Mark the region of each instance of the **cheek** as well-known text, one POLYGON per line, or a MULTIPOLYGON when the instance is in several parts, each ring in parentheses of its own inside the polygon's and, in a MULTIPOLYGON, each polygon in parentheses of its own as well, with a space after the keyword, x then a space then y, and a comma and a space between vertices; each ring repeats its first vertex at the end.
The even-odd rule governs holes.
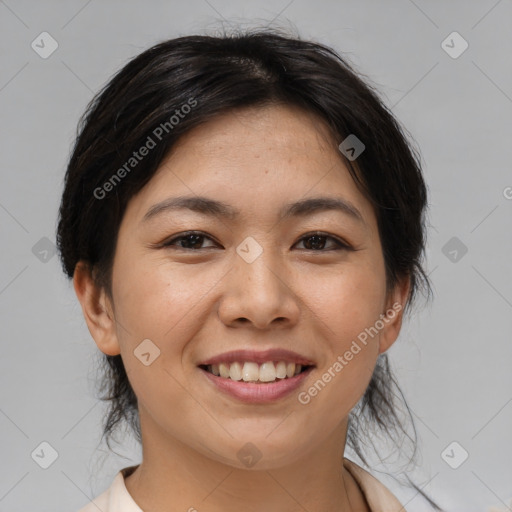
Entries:
POLYGON ((385 281, 383 276, 377 275, 373 269, 367 266, 347 266, 346 269, 342 269, 338 272, 316 277, 314 274, 308 276, 308 281, 303 283, 303 289, 302 294, 309 308, 317 320, 317 325, 322 331, 326 337, 334 342, 340 351, 361 333, 375 324, 382 312, 385 294, 385 281))
MULTIPOLYGON (((380 317, 381 308, 385 294, 385 282, 382 276, 378 276, 369 268, 353 266, 347 270, 316 281, 319 286, 310 286, 307 305, 313 314, 316 334, 322 341, 325 350, 322 359, 322 367, 318 369, 317 383, 314 389, 309 390, 306 399, 314 397, 320 407, 328 407, 330 402, 339 405, 341 414, 347 413, 357 402, 364 392, 371 378, 379 352, 379 331, 374 328, 380 317)), ((316 282, 314 277, 308 284, 316 282)))
MULTIPOLYGON (((156 262, 141 258, 130 265, 128 260, 119 262, 119 271, 115 289, 116 307, 116 313, 128 332, 133 341, 146 338, 154 339, 155 343, 164 345, 168 339, 179 339, 178 333, 183 331, 187 325, 191 326, 189 315, 197 315, 200 310, 200 300, 208 291, 212 285, 207 279, 195 279, 193 272, 183 267, 173 268, 168 262, 156 262)), ((197 327, 197 321, 192 324, 197 327)))
POLYGON ((167 262, 155 262, 145 260, 138 261, 119 260, 119 269, 115 292, 116 306, 116 317, 120 322, 117 331, 124 363, 134 390, 141 402, 150 403, 160 396, 165 400, 165 396, 173 403, 178 403, 181 399, 177 398, 184 390, 177 382, 184 382, 189 371, 187 346, 195 338, 211 313, 204 305, 209 293, 218 281, 218 276, 200 272, 191 265, 182 265, 178 268, 167 262))
POLYGON ((363 395, 371 379, 379 353, 379 331, 374 330, 381 313, 381 306, 385 289, 381 281, 368 272, 357 272, 351 270, 334 278, 325 279, 322 286, 316 288, 316 292, 308 296, 308 305, 314 315, 315 330, 323 349, 321 366, 317 370, 316 378, 299 398, 300 403, 312 410, 323 411, 331 410, 332 414, 323 418, 332 428, 347 415, 363 395))
POLYGON ((169 411, 178 416, 189 418, 188 423, 199 422, 204 419, 183 386, 186 379, 182 365, 182 356, 188 340, 194 337, 201 324, 198 312, 201 308, 198 304, 209 288, 208 283, 204 283, 199 287, 191 284, 190 277, 164 263, 156 264, 142 260, 138 262, 120 259, 114 296, 116 300, 116 318, 120 320, 117 333, 120 340, 122 357, 131 385, 138 399, 140 406, 158 422, 169 425, 169 411), (165 403, 169 407, 161 407, 165 403))

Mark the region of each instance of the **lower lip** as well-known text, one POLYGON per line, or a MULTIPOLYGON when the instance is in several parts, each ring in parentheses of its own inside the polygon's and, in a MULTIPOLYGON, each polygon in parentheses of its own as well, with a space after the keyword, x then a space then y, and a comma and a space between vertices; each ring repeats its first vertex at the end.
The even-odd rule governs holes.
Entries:
POLYGON ((285 397, 297 389, 308 376, 314 368, 312 366, 303 372, 290 378, 281 379, 274 382, 259 384, 252 382, 237 381, 215 375, 201 368, 200 371, 219 389, 227 394, 244 402, 253 404, 270 403, 285 397))

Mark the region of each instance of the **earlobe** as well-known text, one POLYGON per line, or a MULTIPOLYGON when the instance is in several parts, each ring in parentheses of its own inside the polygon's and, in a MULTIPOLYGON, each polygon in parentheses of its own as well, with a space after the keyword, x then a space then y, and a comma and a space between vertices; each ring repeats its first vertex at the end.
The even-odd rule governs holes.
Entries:
POLYGON ((115 319, 111 305, 104 288, 95 283, 90 268, 88 264, 80 260, 75 267, 73 282, 76 295, 81 305, 84 317, 90 333, 99 349, 104 353, 108 355, 116 355, 120 354, 120 348, 116 333, 115 324, 115 319))
POLYGON ((379 338, 379 353, 384 353, 391 347, 398 337, 401 329, 405 305, 409 296, 410 286, 410 278, 406 277, 401 282, 397 284, 393 292, 387 300, 386 309, 383 313, 386 317, 383 321, 384 325, 379 338))

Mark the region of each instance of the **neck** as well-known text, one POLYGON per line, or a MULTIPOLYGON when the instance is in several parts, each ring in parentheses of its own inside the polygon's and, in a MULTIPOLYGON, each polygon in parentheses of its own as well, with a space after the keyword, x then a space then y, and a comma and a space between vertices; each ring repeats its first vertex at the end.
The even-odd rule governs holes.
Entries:
POLYGON ((130 476, 125 478, 126 488, 140 508, 154 512, 171 510, 221 512, 276 510, 283 512, 295 512, 302 509, 311 512, 322 512, 326 510, 369 512, 368 506, 357 483, 352 476, 343 466, 343 458, 346 436, 346 423, 336 430, 322 443, 289 464, 281 465, 276 463, 267 468, 257 470, 258 464, 250 469, 240 469, 219 460, 220 456, 212 453, 209 457, 208 448, 194 449, 163 433, 149 418, 141 414, 141 426, 143 445, 143 461, 130 476))

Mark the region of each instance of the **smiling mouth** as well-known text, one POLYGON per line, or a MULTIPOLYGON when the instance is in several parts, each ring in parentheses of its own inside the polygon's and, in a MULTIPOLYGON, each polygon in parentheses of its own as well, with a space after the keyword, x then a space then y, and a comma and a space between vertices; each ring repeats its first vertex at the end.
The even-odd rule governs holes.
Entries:
POLYGON ((199 368, 217 377, 230 380, 255 383, 260 384, 267 384, 291 378, 310 369, 314 365, 304 365, 291 362, 281 361, 269 361, 260 365, 255 362, 247 361, 243 362, 224 363, 208 365, 200 365, 199 368))

